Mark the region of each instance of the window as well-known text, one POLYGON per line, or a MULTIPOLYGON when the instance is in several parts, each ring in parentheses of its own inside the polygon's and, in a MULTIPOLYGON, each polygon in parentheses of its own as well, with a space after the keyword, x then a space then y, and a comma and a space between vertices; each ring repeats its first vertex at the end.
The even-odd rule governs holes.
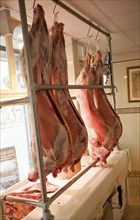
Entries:
POLYGON ((30 137, 30 128, 28 124, 28 106, 22 105, 24 106, 19 106, 15 105, 17 106, 12 106, 2 107, 0 110, 1 119, 0 123, 1 135, 1 150, 0 148, 1 168, 0 172, 1 178, 1 187, 0 185, 1 190, 3 190, 14 184, 20 180, 25 179, 27 176, 29 169, 31 168, 30 159, 29 141, 30 137))
POLYGON ((20 60, 20 50, 22 49, 23 45, 23 38, 22 33, 21 26, 17 26, 14 31, 13 36, 13 45, 15 49, 14 57, 15 61, 16 70, 17 84, 18 89, 21 89, 26 87, 25 83, 22 77, 21 69, 20 60))
POLYGON ((19 172, 17 159, 15 146, 11 146, 6 148, 1 148, 0 153, 0 158, 1 168, 0 172, 1 178, 0 186, 0 190, 4 190, 8 188, 14 184, 18 182, 19 182, 19 172))
POLYGON ((0 77, 0 81, 1 89, 10 89, 11 87, 10 81, 9 68, 6 56, 6 52, 5 51, 1 51, 0 58, 0 74, 1 72, 0 77))
POLYGON ((12 105, 4 106, 0 109, 0 128, 1 132, 0 145, 0 156, 1 168, 0 172, 1 178, 0 190, 4 190, 23 179, 27 178, 28 173, 31 168, 31 160, 29 144, 30 140, 30 129, 28 117, 28 105, 17 105, 13 104, 13 100, 19 98, 23 98, 27 96, 27 90, 24 82, 22 78, 20 63, 20 50, 23 44, 22 34, 21 27, 17 26, 14 30, 13 35, 9 35, 5 37, 1 36, 0 39, 0 74, 1 72, 0 83, 1 94, 0 101, 10 101, 12 105))
POLYGON ((22 98, 27 96, 27 89, 24 82, 22 78, 22 74, 20 66, 20 51, 22 47, 23 43, 22 33, 21 26, 17 26, 14 30, 12 35, 8 35, 4 37, 2 35, 0 38, 0 70, 1 74, 0 83, 1 95, 1 99, 6 98, 13 98, 11 99, 18 98, 22 98))

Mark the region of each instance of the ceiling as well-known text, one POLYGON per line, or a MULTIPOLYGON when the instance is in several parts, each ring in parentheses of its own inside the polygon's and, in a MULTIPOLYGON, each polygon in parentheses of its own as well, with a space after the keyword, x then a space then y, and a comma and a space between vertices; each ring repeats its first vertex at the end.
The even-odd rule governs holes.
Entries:
MULTIPOLYGON (((62 2, 68 6, 73 9, 87 19, 107 32, 111 33, 112 54, 124 53, 134 51, 139 51, 140 47, 140 0, 77 0, 62 0, 62 2)), ((34 4, 41 4, 45 12, 45 16, 48 27, 52 27, 54 20, 54 16, 53 11, 55 6, 55 12, 59 12, 56 19, 60 22, 62 22, 65 24, 64 31, 67 35, 66 36, 67 39, 70 36, 86 44, 90 44, 95 47, 97 46, 104 50, 108 47, 108 41, 106 37, 102 34, 88 25, 84 23, 80 20, 61 7, 52 0, 36 0, 34 4)), ((18 0, 0 0, 1 8, 6 8, 10 9, 11 16, 17 19, 20 19, 20 15, 19 11, 18 0)), ((26 7, 27 19, 30 24, 32 23, 32 19, 33 9, 34 0, 25 0, 26 7)))

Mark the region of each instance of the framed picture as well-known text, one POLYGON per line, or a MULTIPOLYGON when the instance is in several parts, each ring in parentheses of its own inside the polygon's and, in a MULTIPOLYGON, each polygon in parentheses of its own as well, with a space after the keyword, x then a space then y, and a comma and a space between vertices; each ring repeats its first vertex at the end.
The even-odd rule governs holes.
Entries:
POLYGON ((129 102, 139 102, 140 100, 140 66, 136 66, 134 67, 128 67, 127 70, 128 87, 128 98, 129 102))

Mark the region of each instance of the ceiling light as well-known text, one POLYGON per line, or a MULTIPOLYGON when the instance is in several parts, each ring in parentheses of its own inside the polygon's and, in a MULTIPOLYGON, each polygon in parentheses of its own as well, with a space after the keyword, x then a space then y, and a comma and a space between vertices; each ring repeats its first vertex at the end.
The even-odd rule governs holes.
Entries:
POLYGON ((127 77, 127 75, 126 75, 122 78, 126 79, 127 77))

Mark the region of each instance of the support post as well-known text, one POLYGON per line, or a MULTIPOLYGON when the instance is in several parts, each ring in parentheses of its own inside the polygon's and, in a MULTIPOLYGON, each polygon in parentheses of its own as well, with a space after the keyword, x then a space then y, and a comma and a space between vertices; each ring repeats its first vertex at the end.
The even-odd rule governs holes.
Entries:
POLYGON ((115 92, 114 81, 113 72, 112 59, 112 55, 111 40, 111 36, 109 36, 108 39, 109 45, 110 59, 110 67, 111 77, 111 81, 112 89, 111 87, 113 98, 114 109, 116 112, 116 105, 115 92))
MULTIPOLYGON (((31 89, 29 92, 29 96, 31 97, 31 104, 33 115, 34 131, 35 135, 36 150, 38 166, 39 175, 41 187, 42 197, 42 203, 44 204, 43 209, 43 220, 52 220, 52 218, 49 210, 48 209, 48 205, 46 205, 48 202, 49 198, 47 197, 46 182, 46 178, 44 168, 41 144, 40 137, 39 127, 37 109, 37 100, 36 96, 35 91, 31 89)), ((30 46, 29 41, 28 30, 27 21, 25 4, 25 0, 18 0, 20 13, 21 18, 21 22, 23 35, 24 45, 26 62, 27 68, 27 72, 28 82, 29 84, 34 83, 32 67, 31 56, 30 46)))

